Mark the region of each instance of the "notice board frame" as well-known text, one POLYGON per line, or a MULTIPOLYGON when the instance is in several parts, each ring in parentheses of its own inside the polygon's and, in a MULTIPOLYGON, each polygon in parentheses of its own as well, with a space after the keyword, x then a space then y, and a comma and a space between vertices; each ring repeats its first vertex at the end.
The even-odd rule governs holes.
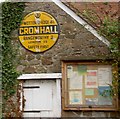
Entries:
MULTIPOLYGON (((70 60, 66 61, 68 60, 63 60, 62 63, 62 106, 63 110, 73 110, 80 111, 78 110, 89 111, 118 111, 118 95, 114 96, 116 97, 113 96, 113 100, 112 105, 96 105, 98 106, 94 105, 71 105, 68 103, 69 99, 68 92, 68 88, 67 73, 67 66, 68 64, 79 65, 77 64, 86 65, 111 65, 112 69, 112 74, 114 70, 119 68, 115 66, 112 66, 113 61, 107 61, 103 62, 96 60, 91 60, 87 61, 89 60, 85 61, 87 60, 77 61, 79 60, 75 61, 77 60, 73 61, 72 59, 72 61, 70 60)), ((113 81, 113 76, 112 79, 113 81)))

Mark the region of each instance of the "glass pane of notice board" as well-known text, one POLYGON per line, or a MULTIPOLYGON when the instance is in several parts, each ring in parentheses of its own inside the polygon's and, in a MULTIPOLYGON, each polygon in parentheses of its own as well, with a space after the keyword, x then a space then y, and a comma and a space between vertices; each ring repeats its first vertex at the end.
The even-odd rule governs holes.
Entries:
POLYGON ((74 64, 67 64, 66 69, 67 73, 66 71, 68 92, 68 104, 71 105, 94 105, 98 106, 107 105, 112 105, 112 99, 110 95, 110 86, 112 83, 112 71, 111 65, 92 65, 74 64))

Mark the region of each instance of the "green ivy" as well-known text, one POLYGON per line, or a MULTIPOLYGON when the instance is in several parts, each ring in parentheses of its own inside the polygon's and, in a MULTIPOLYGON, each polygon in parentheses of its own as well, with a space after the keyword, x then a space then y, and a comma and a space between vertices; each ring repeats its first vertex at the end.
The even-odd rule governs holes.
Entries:
MULTIPOLYGON (((103 22, 103 23, 100 28, 100 32, 103 34, 104 32, 104 34, 107 38, 108 39, 109 39, 111 43, 110 48, 111 52, 111 56, 114 60, 114 65, 118 66, 118 74, 115 75, 114 78, 115 81, 118 81, 117 84, 118 82, 118 95, 120 98, 120 45, 119 30, 119 23, 117 19, 111 19, 108 17, 106 17, 103 22)), ((115 83, 117 82, 113 82, 115 83)))
MULTIPOLYGON (((114 61, 113 65, 119 66, 118 67, 118 72, 119 73, 115 74, 114 83, 113 85, 117 83, 118 90, 117 88, 117 90, 119 98, 120 96, 120 43, 119 28, 120 24, 117 18, 112 18, 114 17, 109 16, 109 14, 106 14, 104 18, 101 18, 97 12, 91 9, 87 9, 83 11, 83 15, 88 19, 89 19, 91 23, 93 23, 95 27, 96 27, 99 32, 99 34, 105 36, 110 42, 110 49, 111 53, 110 55, 112 56, 110 56, 114 61), (100 21, 99 25, 97 24, 99 20, 99 23, 100 21)), ((108 3, 103 3, 104 5, 108 5, 108 3)))
POLYGON ((6 102, 11 96, 15 94, 16 91, 15 86, 18 84, 16 80, 19 74, 16 70, 14 65, 15 53, 14 48, 11 42, 11 38, 10 36, 11 32, 19 27, 22 18, 23 10, 24 12, 25 3, 19 2, 5 2, 3 3, 2 4, 2 81, 3 97, 3 105, 5 104, 5 100, 6 102))

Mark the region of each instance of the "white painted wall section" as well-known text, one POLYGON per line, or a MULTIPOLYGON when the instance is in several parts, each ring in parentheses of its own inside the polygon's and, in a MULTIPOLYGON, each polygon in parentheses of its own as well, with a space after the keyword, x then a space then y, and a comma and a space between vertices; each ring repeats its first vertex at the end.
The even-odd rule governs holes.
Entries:
POLYGON ((110 46, 110 42, 102 36, 98 34, 98 32, 91 26, 80 17, 78 15, 65 5, 59 0, 51 0, 57 5, 68 14, 79 23, 82 25, 96 37, 105 44, 109 47, 110 46))

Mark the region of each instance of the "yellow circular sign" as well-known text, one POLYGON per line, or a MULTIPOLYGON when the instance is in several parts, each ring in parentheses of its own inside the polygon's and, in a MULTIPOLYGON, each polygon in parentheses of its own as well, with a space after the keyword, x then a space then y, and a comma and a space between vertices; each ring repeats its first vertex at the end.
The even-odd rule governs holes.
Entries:
POLYGON ((43 52, 51 48, 57 41, 59 34, 59 26, 55 18, 51 15, 45 12, 44 12, 37 11, 33 12, 24 17, 24 19, 23 19, 19 29, 19 39, 22 45, 27 49, 33 52, 43 52))

